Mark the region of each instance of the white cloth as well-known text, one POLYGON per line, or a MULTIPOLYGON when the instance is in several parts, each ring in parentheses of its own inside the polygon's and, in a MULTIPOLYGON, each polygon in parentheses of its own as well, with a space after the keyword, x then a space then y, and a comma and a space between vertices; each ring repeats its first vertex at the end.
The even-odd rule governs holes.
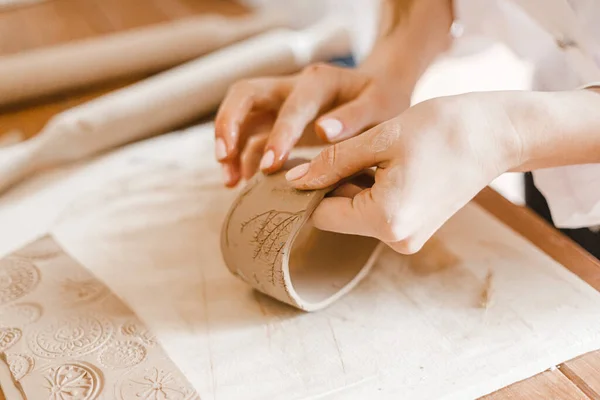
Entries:
POLYGON ((170 358, 196 388, 202 399, 359 399, 470 400, 533 375, 559 363, 600 347, 600 294, 513 231, 476 206, 470 204, 443 227, 437 238, 441 244, 428 254, 436 260, 448 260, 448 267, 437 272, 419 269, 425 262, 415 262, 386 250, 371 273, 355 290, 330 308, 314 314, 301 313, 258 294, 228 272, 219 253, 219 237, 222 221, 237 192, 223 188, 213 153, 213 128, 208 125, 178 133, 169 134, 119 149, 97 159, 38 176, 0 198, 0 254, 22 245, 34 222, 41 233, 50 229, 63 248, 123 299, 156 336, 170 358), (481 296, 489 269, 493 272, 488 309, 481 308, 481 296))
MULTIPOLYGON (((458 29, 462 34, 449 56, 463 54, 470 49, 480 49, 484 38, 502 42, 508 46, 519 56, 533 63, 536 67, 533 82, 533 89, 547 91, 572 90, 594 81, 600 81, 600 2, 596 0, 454 0, 455 13, 458 29)), ((600 163, 594 165, 553 168, 533 173, 536 186, 546 197, 555 223, 558 227, 569 228, 587 227, 600 223, 600 189, 579 186, 583 182, 598 182, 600 178, 600 163)), ((342 0, 344 7, 336 0, 293 0, 282 2, 275 0, 245 0, 249 4, 259 7, 283 7, 301 23, 308 23, 329 13, 345 13, 353 32, 354 47, 359 60, 365 57, 375 39, 380 0, 342 0)))
MULTIPOLYGON (((593 0, 454 0, 456 16, 463 24, 465 37, 487 36, 504 42, 518 54, 534 63, 536 67, 532 89, 546 91, 571 90, 592 85, 600 79, 600 2, 593 0)), ((600 163, 544 169, 533 172, 534 183, 547 200, 555 226, 563 228, 591 227, 600 224, 600 163)))
POLYGON ((246 5, 257 9, 267 8, 271 11, 278 11, 288 17, 293 27, 297 28, 306 26, 330 15, 343 18, 347 21, 351 34, 353 54, 358 61, 362 60, 369 52, 375 40, 377 29, 380 5, 379 0, 282 0, 240 0, 246 5))

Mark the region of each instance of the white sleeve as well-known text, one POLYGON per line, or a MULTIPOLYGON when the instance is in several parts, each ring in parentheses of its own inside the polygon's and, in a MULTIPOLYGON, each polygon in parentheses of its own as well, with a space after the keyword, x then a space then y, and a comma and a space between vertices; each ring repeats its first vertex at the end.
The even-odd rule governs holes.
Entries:
MULTIPOLYGON (((595 227, 600 225, 600 164, 587 164, 537 170, 533 172, 534 184, 543 195, 548 203, 553 220, 556 226, 560 228, 572 228, 595 227)), ((600 83, 587 84, 583 88, 600 88, 600 83)))
POLYGON ((575 228, 590 227, 600 225, 600 164, 585 164, 572 166, 544 169, 533 172, 534 181, 535 185, 544 196, 549 206, 554 223, 559 228, 575 228))
POLYGON ((331 16, 344 19, 349 27, 352 43, 352 52, 357 61, 364 59, 369 53, 375 40, 377 33, 381 0, 262 0, 240 0, 247 6, 257 9, 267 9, 271 11, 279 12, 288 17, 293 28, 299 29, 331 16))
POLYGON ((555 46, 553 39, 514 1, 508 0, 453 0, 455 24, 460 27, 460 40, 457 40, 453 50, 453 54, 473 53, 467 49, 481 47, 481 43, 485 38, 489 41, 502 42, 513 51, 519 57, 535 63, 543 59, 550 48, 555 46))
POLYGON ((350 28, 353 54, 357 62, 363 60, 370 52, 375 42, 377 36, 380 17, 381 4, 381 0, 328 0, 329 8, 330 13, 334 15, 343 15, 347 22, 350 28))

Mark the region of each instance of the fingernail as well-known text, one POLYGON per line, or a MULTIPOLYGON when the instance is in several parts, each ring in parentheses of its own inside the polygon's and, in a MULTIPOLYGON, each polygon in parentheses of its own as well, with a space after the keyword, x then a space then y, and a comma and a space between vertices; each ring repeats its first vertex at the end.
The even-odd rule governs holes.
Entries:
POLYGON ((223 166, 222 169, 222 171, 223 179, 225 183, 229 183, 231 179, 231 175, 227 166, 223 166))
POLYGON ((338 119, 329 118, 321 121, 317 124, 324 130, 325 134, 329 140, 333 140, 341 134, 343 127, 342 123, 338 119))
POLYGON ((287 181, 292 181, 297 180, 301 178, 306 175, 309 169, 310 165, 309 163, 305 163, 297 166, 288 171, 285 176, 287 181))
POLYGON ((274 153, 272 150, 268 150, 264 155, 261 160, 260 165, 260 169, 263 170, 270 168, 273 165, 275 157, 274 153))
POLYGON ((218 160, 222 160, 226 158, 227 154, 226 145, 223 139, 219 138, 218 138, 215 143, 215 155, 217 159, 218 160))

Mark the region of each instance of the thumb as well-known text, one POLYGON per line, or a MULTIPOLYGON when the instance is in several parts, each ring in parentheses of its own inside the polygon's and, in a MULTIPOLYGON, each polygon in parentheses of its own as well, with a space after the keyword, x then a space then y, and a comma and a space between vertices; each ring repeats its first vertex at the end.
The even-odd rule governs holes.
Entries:
POLYGON ((350 139, 330 146, 325 149, 315 158, 309 163, 302 164, 288 171, 286 175, 286 178, 294 188, 306 190, 327 188, 343 179, 363 170, 377 165, 384 160, 382 152, 375 152, 371 150, 371 143, 376 134, 377 127, 365 133, 350 139))
POLYGON ((372 195, 372 189, 365 189, 356 194, 353 198, 341 197, 330 197, 323 199, 315 210, 312 215, 312 221, 315 227, 321 230, 346 234, 374 237, 379 237, 378 226, 380 225, 381 215, 380 209, 375 202, 372 195))
POLYGON ((368 97, 363 95, 354 100, 342 105, 319 118, 316 122, 315 127, 317 132, 321 137, 329 142, 337 142, 355 136, 371 125, 376 125, 374 108, 374 104, 368 97))

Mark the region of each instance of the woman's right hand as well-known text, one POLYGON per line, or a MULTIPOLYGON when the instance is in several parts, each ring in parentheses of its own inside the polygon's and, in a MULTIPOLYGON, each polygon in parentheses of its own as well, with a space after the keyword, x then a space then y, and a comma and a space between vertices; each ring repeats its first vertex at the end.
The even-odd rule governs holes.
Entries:
POLYGON ((325 64, 312 64, 298 74, 290 76, 249 79, 238 82, 231 87, 217 114, 215 125, 215 156, 223 166, 225 185, 233 187, 242 179, 248 179, 259 169, 267 173, 275 172, 281 167, 312 121, 316 120, 314 132, 324 141, 334 143, 349 138, 398 114, 409 106, 412 87, 403 84, 403 80, 382 72, 374 72, 366 68, 348 69, 325 64))

